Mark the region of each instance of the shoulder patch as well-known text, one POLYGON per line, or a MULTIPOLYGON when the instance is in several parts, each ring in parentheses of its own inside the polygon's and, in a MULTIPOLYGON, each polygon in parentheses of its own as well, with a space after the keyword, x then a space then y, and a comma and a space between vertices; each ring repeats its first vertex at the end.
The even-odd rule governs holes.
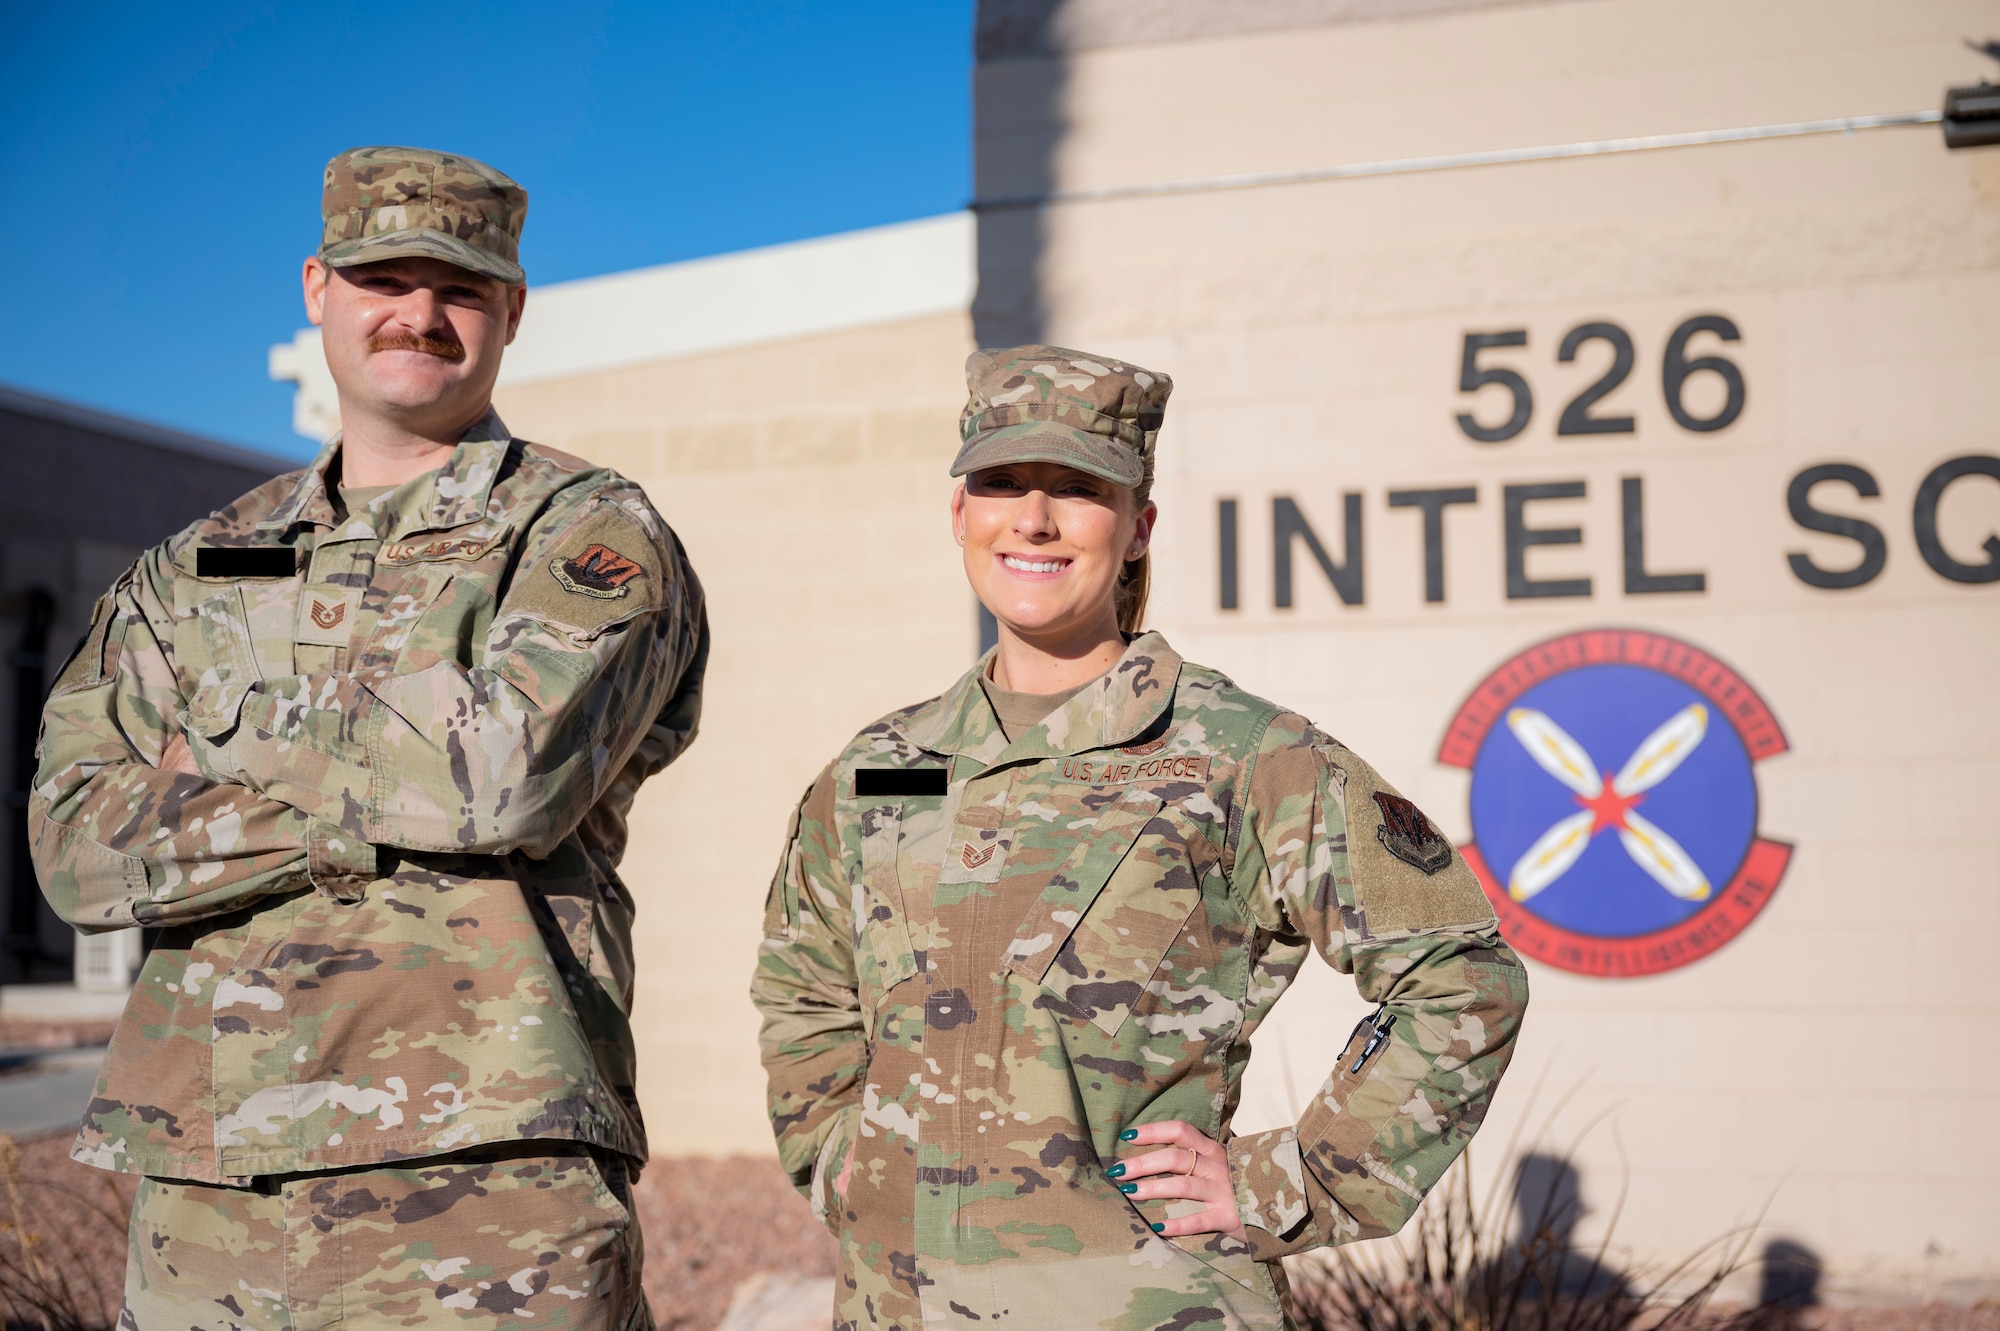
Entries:
POLYGON ((504 607, 577 633, 593 634, 663 605, 665 570, 656 544, 631 516, 613 505, 603 505, 564 534, 556 546, 522 569, 504 607))
POLYGON ((1314 747, 1325 767, 1330 791, 1344 808, 1349 866, 1356 902, 1370 936, 1476 925, 1492 919, 1492 908, 1476 878, 1451 844, 1414 803, 1399 794, 1353 752, 1338 744, 1314 747))
POLYGON ((571 593, 609 600, 623 598, 631 592, 630 583, 645 571, 639 563, 600 543, 592 543, 580 553, 566 557, 560 554, 550 561, 550 570, 560 585, 571 593))
POLYGON ((1378 790, 1373 797, 1381 812, 1384 821, 1377 829, 1377 837, 1391 854, 1430 876, 1451 863, 1452 849, 1449 843, 1430 823, 1426 816, 1410 801, 1398 795, 1378 790))

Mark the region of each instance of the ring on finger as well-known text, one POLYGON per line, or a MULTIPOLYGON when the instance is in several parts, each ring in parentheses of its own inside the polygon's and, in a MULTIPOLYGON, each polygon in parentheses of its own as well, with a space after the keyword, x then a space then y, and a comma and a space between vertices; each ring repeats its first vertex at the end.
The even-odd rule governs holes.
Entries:
POLYGON ((1188 1168, 1182 1171, 1177 1171, 1184 1176, 1192 1176, 1199 1163, 1199 1152, 1194 1148, 1184 1148, 1189 1152, 1190 1160, 1188 1168))

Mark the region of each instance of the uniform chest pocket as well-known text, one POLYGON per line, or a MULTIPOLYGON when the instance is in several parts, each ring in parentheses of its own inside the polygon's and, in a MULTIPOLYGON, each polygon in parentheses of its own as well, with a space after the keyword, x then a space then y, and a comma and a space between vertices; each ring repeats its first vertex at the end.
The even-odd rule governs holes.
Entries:
POLYGON ((420 643, 415 630, 453 585, 460 568, 436 561, 378 568, 367 598, 376 615, 355 647, 358 668, 386 666, 401 674, 430 667, 443 655, 457 656, 456 648, 464 635, 444 625, 427 626, 420 643))
POLYGON ((176 615, 175 652, 190 703, 188 726, 205 737, 214 738, 234 727, 246 691, 262 678, 243 588, 234 584, 176 584, 176 615))
POLYGON ((357 668, 386 669, 402 675, 431 667, 443 659, 470 665, 490 626, 510 561, 509 528, 486 521, 452 532, 384 543, 376 554, 366 605, 374 613, 354 647, 357 668))
POLYGON ((898 804, 870 805, 861 810, 861 870, 853 913, 858 978, 865 1007, 872 1011, 879 997, 918 973, 898 865, 902 831, 902 809, 898 804))
POLYGON ((1125 1023, 1201 898, 1200 875, 1190 854, 1191 842, 1156 793, 1130 788, 1104 808, 1089 828, 1079 828, 1080 842, 1051 880, 1010 945, 1009 968, 1058 995, 1063 1013, 1114 1036, 1125 1023))

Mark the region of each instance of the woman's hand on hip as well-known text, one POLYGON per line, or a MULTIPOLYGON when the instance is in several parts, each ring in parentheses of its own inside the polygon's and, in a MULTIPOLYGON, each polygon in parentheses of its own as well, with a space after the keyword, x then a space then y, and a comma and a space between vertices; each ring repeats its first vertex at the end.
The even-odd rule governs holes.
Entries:
POLYGON ((1122 1191, 1138 1202, 1194 1200, 1204 1204, 1202 1211, 1153 1223, 1154 1231, 1170 1238, 1219 1232, 1247 1242, 1224 1147, 1185 1121, 1171 1120, 1139 1125, 1120 1134, 1121 1150, 1129 1151, 1106 1172, 1122 1191))

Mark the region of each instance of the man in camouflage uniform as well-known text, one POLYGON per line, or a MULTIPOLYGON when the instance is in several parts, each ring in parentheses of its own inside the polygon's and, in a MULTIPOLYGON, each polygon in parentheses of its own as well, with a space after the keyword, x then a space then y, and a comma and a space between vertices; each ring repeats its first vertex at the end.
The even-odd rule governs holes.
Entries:
POLYGON ((524 308, 518 249, 527 196, 508 178, 470 159, 420 150, 367 147, 336 156, 325 171, 323 247, 305 266, 308 314, 323 327, 345 429, 306 470, 277 478, 148 552, 110 589, 48 702, 29 829, 46 896, 80 930, 157 929, 78 1136, 76 1159, 145 1176, 132 1219, 125 1325, 133 1331, 475 1323, 612 1329, 648 1325, 626 1164, 644 1159, 630 1025, 632 900, 616 874, 635 790, 693 740, 707 640, 702 594, 677 541, 636 486, 608 470, 511 436, 489 404, 500 355, 524 308))
MULTIPOLYGON (((836 1327, 936 1328, 990 1321, 1031 1328, 1280 1328, 1283 1254, 1395 1233, 1477 1130, 1509 1057, 1527 997, 1526 976, 1472 873, 1443 836, 1363 760, 1303 717, 1252 695, 1148 633, 1131 636, 1111 670, 1011 737, 985 689, 994 652, 942 695, 865 727, 806 792, 771 889, 755 980, 772 1119, 784 1166, 841 1243, 836 1327), (1294 1127, 1238 1136, 1230 1131, 1253 1034, 1315 950, 1376 1005, 1294 1127), (1206 1206, 1154 1185, 1194 1165, 1145 1163, 1172 1120, 1221 1145, 1243 1238, 1186 1224, 1206 1206)), ((1141 476, 1170 384, 1163 376, 1056 347, 976 354, 959 470, 1051 460, 1129 485, 1141 476)))

